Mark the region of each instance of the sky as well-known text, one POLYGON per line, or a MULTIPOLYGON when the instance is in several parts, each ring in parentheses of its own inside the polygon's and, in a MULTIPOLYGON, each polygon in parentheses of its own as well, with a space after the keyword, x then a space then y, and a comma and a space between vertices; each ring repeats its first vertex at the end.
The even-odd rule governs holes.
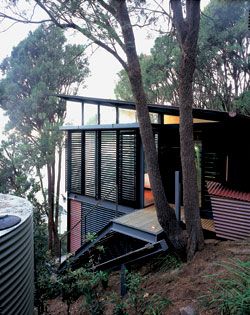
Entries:
MULTIPOLYGON (((117 74, 122 68, 119 62, 102 48, 97 48, 89 59, 90 76, 87 79, 85 84, 86 88, 80 87, 78 94, 91 97, 110 98, 115 98, 114 91, 115 85, 118 79, 117 74)), ((0 51, 0 62, 6 57, 10 55, 13 48, 18 45, 19 42, 28 36, 29 31, 34 31, 38 25, 24 24, 16 24, 7 30, 5 32, 6 26, 0 23, 0 42, 2 43, 0 51)), ((148 40, 146 32, 137 33, 138 45, 138 53, 149 53, 154 41, 152 38, 148 40)), ((7 121, 7 117, 3 116, 3 112, 0 108, 0 135, 3 130, 4 126, 7 121)), ((83 36, 78 36, 74 41, 79 42, 80 45, 84 40, 83 36)))
MULTIPOLYGON (((95 52, 89 59, 89 68, 91 73, 85 82, 86 88, 79 87, 78 95, 101 98, 115 98, 114 91, 115 86, 118 79, 117 74, 122 68, 118 61, 103 49, 99 48, 95 52)), ((36 30, 37 25, 32 24, 16 24, 7 30, 6 29, 6 24, 0 22, 0 41, 1 45, 0 54, 0 64, 4 58, 10 55, 13 48, 18 45, 18 43, 28 36, 28 32, 36 30)), ((150 49, 153 45, 156 34, 147 34, 144 30, 140 29, 141 30, 135 33, 138 54, 142 53, 146 54, 150 54, 150 49)), ((0 142, 3 137, 4 127, 8 120, 8 119, 0 108, 0 142)), ((82 44, 84 40, 82 36, 79 36, 73 41, 82 44)), ((201 0, 201 6, 202 8, 211 0, 201 0)), ((66 224, 63 220, 62 230, 66 230, 66 224)))
MULTIPOLYGON (((116 83, 118 79, 117 74, 122 68, 118 61, 103 49, 99 47, 89 59, 90 76, 86 81, 86 88, 80 88, 78 94, 91 97, 110 98, 115 98, 114 89, 116 83)), ((23 24, 19 23, 6 30, 6 23, 0 23, 0 41, 1 45, 0 54, 0 63, 6 56, 10 55, 13 47, 17 46, 20 41, 27 37, 29 31, 33 31, 38 26, 33 24, 23 24)), ((142 53, 148 54, 154 42, 154 36, 148 39, 148 34, 140 29, 140 32, 136 32, 136 36, 137 50, 139 54, 142 53)), ((3 115, 3 112, 0 108, 0 136, 6 122, 8 118, 3 115)), ((201 0, 201 6, 202 8, 211 0, 201 0)), ((79 42, 80 44, 84 37, 79 36, 79 42)))

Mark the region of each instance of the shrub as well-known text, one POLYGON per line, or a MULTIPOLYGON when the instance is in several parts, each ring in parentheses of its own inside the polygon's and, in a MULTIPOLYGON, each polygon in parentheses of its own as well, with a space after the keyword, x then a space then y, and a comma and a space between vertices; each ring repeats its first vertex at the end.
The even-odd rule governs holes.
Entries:
POLYGON ((99 315, 103 314, 103 309, 104 307, 100 292, 104 289, 102 284, 107 282, 108 278, 107 274, 101 271, 95 272, 89 271, 83 268, 78 269, 73 271, 71 269, 67 269, 62 276, 60 276, 58 280, 60 284, 62 297, 63 302, 66 302, 68 307, 67 311, 70 315, 70 307, 79 297, 83 296, 83 307, 92 315, 99 315))
POLYGON ((166 308, 171 304, 170 300, 162 297, 156 294, 150 295, 142 286, 143 277, 138 273, 128 273, 126 277, 128 293, 125 300, 118 299, 117 298, 115 302, 116 304, 113 311, 113 315, 125 315, 129 314, 142 315, 161 315, 166 308))

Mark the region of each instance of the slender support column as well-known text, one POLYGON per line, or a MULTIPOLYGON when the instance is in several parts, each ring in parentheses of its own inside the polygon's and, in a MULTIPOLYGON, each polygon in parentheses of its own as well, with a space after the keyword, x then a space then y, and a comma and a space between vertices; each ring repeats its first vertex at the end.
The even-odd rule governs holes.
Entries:
POLYGON ((175 171, 175 210, 177 221, 180 221, 181 217, 181 193, 180 176, 180 171, 175 171))
POLYGON ((126 269, 125 264, 123 264, 121 265, 120 276, 120 291, 121 297, 125 296, 126 292, 127 294, 126 279, 126 269))

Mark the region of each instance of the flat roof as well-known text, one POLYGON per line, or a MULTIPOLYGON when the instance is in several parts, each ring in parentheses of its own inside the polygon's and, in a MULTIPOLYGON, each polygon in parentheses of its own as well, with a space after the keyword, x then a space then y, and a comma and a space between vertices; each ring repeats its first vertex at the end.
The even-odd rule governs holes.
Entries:
MULTIPOLYGON (((102 105, 127 109, 135 109, 135 102, 117 100, 88 97, 62 94, 57 94, 56 96, 67 101, 85 103, 98 105, 102 105)), ((250 117, 240 114, 233 112, 227 112, 215 110, 197 108, 193 108, 193 117, 201 119, 219 121, 225 121, 229 120, 230 121, 241 120, 250 121, 250 117)), ((179 116, 179 107, 168 105, 152 104, 148 104, 148 108, 150 112, 175 116, 179 116)))
POLYGON ((126 123, 124 124, 109 124, 91 125, 79 125, 75 126, 69 125, 64 125, 60 127, 60 130, 98 130, 123 129, 134 129, 139 128, 139 124, 137 123, 126 123))

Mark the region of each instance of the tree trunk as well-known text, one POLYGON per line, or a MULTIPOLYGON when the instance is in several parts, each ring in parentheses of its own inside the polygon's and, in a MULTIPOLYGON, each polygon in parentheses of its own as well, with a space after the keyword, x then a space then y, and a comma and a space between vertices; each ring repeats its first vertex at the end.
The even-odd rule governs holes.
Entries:
POLYGON ((49 251, 53 252, 54 248, 53 236, 54 214, 54 203, 52 191, 54 185, 53 184, 52 172, 51 165, 49 162, 47 165, 48 189, 48 210, 49 214, 48 219, 48 237, 49 235, 48 242, 48 247, 49 251))
POLYGON ((183 252, 185 247, 182 231, 177 221, 174 210, 168 204, 161 177, 151 123, 147 104, 147 100, 142 81, 141 70, 135 45, 135 40, 125 0, 119 1, 115 0, 113 3, 116 9, 117 16, 116 17, 121 27, 124 40, 128 66, 127 71, 136 105, 141 137, 145 155, 152 190, 155 202, 156 209, 159 222, 165 232, 171 244, 179 251, 183 252))
POLYGON ((56 256, 59 256, 60 254, 59 241, 58 231, 59 223, 59 203, 60 191, 61 177, 61 173, 62 155, 62 144, 60 141, 59 145, 58 156, 58 164, 57 183, 56 188, 55 207, 55 228, 57 232, 57 234, 55 238, 55 250, 56 256))
POLYGON ((177 31, 177 35, 181 48, 181 58, 180 67, 178 75, 179 83, 179 96, 180 118, 180 138, 181 156, 183 187, 183 198, 186 226, 188 235, 187 254, 188 261, 192 259, 196 251, 202 249, 204 245, 204 241, 203 236, 200 218, 199 199, 197 181, 197 173, 195 163, 194 138, 193 135, 193 117, 192 113, 193 101, 193 77, 196 65, 196 55, 200 16, 200 1, 196 0, 187 0, 186 9, 186 17, 184 20, 181 5, 181 1, 171 0, 171 4, 174 16, 174 24, 177 31))
POLYGON ((55 151, 54 149, 53 156, 53 161, 51 164, 52 181, 51 190, 51 203, 50 205, 53 210, 53 219, 52 223, 53 235, 53 253, 54 255, 58 255, 59 253, 59 244, 58 229, 58 225, 56 225, 55 220, 56 220, 55 217, 55 151))

